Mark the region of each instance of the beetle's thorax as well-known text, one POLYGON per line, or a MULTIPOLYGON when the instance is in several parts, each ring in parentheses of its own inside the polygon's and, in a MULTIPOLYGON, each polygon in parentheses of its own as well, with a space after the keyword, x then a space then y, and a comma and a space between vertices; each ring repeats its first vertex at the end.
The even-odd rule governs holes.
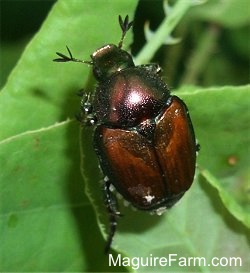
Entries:
POLYGON ((115 127, 125 128, 137 126, 144 121, 156 117, 159 112, 164 106, 169 96, 169 91, 166 86, 157 75, 150 74, 147 70, 140 67, 133 67, 131 68, 127 68, 113 74, 108 80, 101 82, 97 88, 95 97, 94 106, 99 123, 115 127))

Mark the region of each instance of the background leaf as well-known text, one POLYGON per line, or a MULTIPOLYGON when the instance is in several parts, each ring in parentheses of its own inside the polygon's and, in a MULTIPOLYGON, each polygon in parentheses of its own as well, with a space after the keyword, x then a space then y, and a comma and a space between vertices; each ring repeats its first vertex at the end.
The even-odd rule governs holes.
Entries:
MULTIPOLYGON (((232 87, 212 88, 200 90, 196 90, 192 93, 191 112, 194 117, 193 119, 197 129, 197 137, 202 148, 199 157, 199 167, 201 171, 211 184, 217 188, 222 196, 230 195, 233 202, 237 202, 242 209, 241 217, 245 219, 243 223, 249 227, 250 203, 249 189, 250 185, 248 177, 249 173, 248 162, 249 164, 249 150, 245 148, 249 146, 250 137, 248 125, 250 118, 249 104, 250 102, 249 96, 250 86, 232 87), (217 186, 214 180, 205 175, 207 171, 214 175, 219 181, 219 186, 217 186)), ((236 216, 232 210, 232 206, 227 201, 226 207, 236 216)), ((185 101, 189 101, 188 97, 185 101)))

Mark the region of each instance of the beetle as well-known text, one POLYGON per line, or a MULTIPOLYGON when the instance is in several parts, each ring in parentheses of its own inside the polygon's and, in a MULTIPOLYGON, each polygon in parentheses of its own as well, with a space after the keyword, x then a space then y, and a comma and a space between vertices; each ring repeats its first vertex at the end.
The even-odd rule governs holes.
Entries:
POLYGON ((119 15, 119 22, 122 32, 122 36, 118 45, 110 44, 105 45, 95 51, 91 56, 91 61, 83 61, 73 57, 67 46, 69 56, 57 52, 58 58, 53 60, 57 62, 80 62, 93 66, 93 73, 98 83, 94 94, 82 94, 80 119, 83 124, 95 125, 93 140, 93 145, 105 178, 103 183, 105 194, 105 201, 110 217, 110 230, 105 251, 109 251, 116 230, 117 222, 120 213, 117 208, 117 202, 114 194, 111 190, 111 186, 136 208, 140 210, 149 211, 159 214, 171 207, 179 200, 190 187, 194 178, 196 162, 196 154, 198 149, 192 124, 187 107, 181 99, 171 94, 167 85, 160 77, 161 68, 156 64, 151 64, 135 66, 131 55, 126 51, 122 49, 123 40, 127 31, 133 26, 127 15, 124 20, 119 15))

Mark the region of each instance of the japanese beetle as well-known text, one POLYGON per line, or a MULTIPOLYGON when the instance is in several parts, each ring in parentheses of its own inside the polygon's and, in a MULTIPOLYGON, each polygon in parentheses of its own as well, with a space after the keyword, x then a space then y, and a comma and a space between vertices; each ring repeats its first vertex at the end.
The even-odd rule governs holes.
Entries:
POLYGON ((167 86, 159 76, 160 66, 153 64, 135 66, 131 55, 122 49, 122 44, 126 33, 132 25, 127 16, 123 21, 119 15, 119 23, 122 30, 122 36, 118 46, 111 44, 103 46, 95 51, 91 56, 92 61, 84 61, 74 58, 68 48, 69 56, 56 52, 60 58, 53 60, 59 62, 80 62, 93 65, 93 73, 98 83, 94 94, 85 94, 81 102, 81 123, 95 125, 93 142, 95 151, 98 157, 101 168, 105 176, 103 184, 106 196, 106 204, 110 217, 110 232, 106 248, 106 253, 109 249, 116 230, 117 219, 120 215, 117 209, 116 198, 110 189, 111 185, 128 201, 135 207, 141 210, 152 211, 159 214, 166 209, 172 207, 184 194, 190 188, 194 177, 196 161, 196 153, 198 149, 196 142, 193 128, 187 108, 183 101, 176 96, 172 96, 167 86))

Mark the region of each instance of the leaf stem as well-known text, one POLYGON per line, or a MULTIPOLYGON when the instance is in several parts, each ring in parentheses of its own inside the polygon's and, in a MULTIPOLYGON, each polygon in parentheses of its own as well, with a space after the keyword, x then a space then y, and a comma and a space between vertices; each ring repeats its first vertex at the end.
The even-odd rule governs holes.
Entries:
POLYGON ((166 39, 170 34, 178 23, 182 18, 187 11, 192 5, 193 0, 178 0, 176 4, 171 8, 171 12, 169 14, 163 21, 159 27, 150 40, 145 45, 137 56, 134 60, 136 64, 141 64, 148 63, 153 57, 155 53, 165 41, 166 39))

